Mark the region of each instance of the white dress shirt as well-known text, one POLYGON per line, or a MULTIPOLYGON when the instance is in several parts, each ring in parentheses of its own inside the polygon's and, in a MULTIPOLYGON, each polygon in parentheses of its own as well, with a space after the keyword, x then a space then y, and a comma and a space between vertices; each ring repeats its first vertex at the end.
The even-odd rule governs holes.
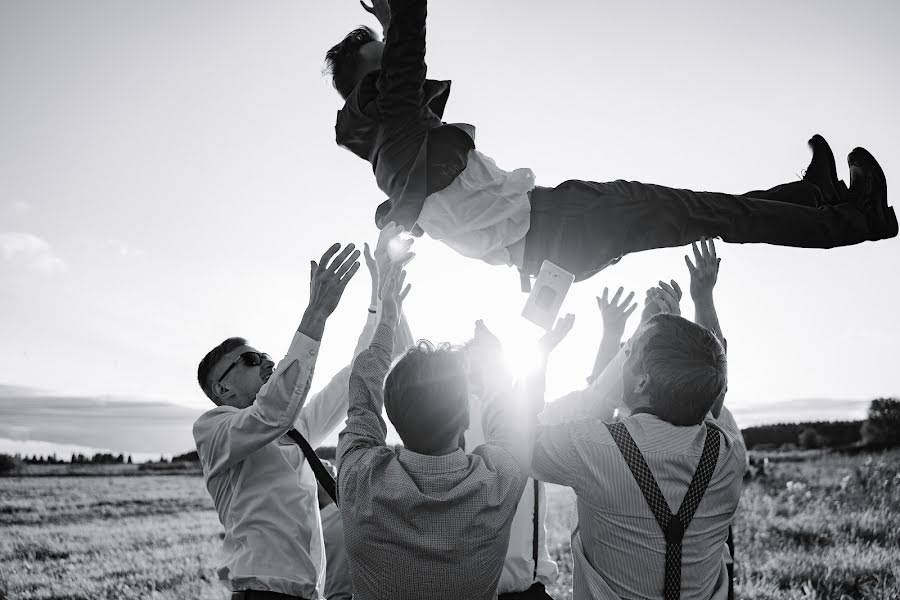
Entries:
MULTIPOLYGON (((534 479, 528 478, 524 491, 519 500, 511 528, 508 548, 497 592, 499 594, 525 591, 538 580, 546 586, 554 584, 558 576, 558 564, 550 558, 547 545, 545 524, 547 509, 545 486, 543 482, 538 482, 538 554, 537 579, 534 578, 535 568, 533 556, 534 522, 534 479)), ((480 396, 473 394, 470 398, 470 426, 465 435, 465 452, 471 452, 486 441, 482 425, 484 409, 483 400, 480 396)))
MULTIPOLYGON (((194 424, 193 432, 206 483, 225 531, 222 547, 222 562, 217 571, 219 578, 229 590, 266 590, 312 599, 322 598, 325 574, 325 556, 317 496, 317 482, 299 447, 283 434, 294 427, 315 447, 343 422, 347 412, 350 366, 345 367, 318 393, 306 401, 320 344, 299 332, 294 335, 289 349, 250 407, 243 409, 221 405, 203 414, 194 424)), ((354 357, 369 344, 376 322, 376 315, 370 313, 355 350, 354 357)))
POLYGON ((528 194, 535 186, 533 172, 529 169, 519 169, 509 172, 500 169, 492 159, 473 149, 469 151, 467 166, 447 187, 427 197, 417 223, 429 236, 444 243, 463 256, 482 260, 492 265, 511 265, 511 258, 507 248, 525 237, 530 225, 530 199, 528 194))
MULTIPOLYGON (((665 539, 626 462, 602 421, 611 421, 614 408, 622 399, 621 367, 625 356, 621 350, 600 376, 585 390, 574 392, 550 404, 542 414, 533 457, 533 473, 542 480, 572 487, 576 493, 579 524, 572 536, 575 600, 594 598, 656 599, 662 594, 665 548, 665 539)), ((698 464, 707 431, 712 428, 722 433, 720 453, 712 478, 683 540, 682 598, 707 600, 727 597, 727 571, 722 550, 740 495, 746 450, 739 428, 726 407, 716 420, 710 413, 701 425, 678 427, 649 414, 637 414, 622 419, 648 464, 670 508, 677 511, 698 464)))

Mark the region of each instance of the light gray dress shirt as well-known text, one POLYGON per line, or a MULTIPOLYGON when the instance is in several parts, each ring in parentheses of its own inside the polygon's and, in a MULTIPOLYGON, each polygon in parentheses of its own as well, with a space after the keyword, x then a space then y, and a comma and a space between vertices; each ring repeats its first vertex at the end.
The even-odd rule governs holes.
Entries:
MULTIPOLYGON (((295 427, 315 448, 345 419, 348 401, 349 365, 337 373, 323 390, 307 399, 320 343, 297 332, 288 351, 248 409, 220 406, 203 414, 194 424, 193 432, 207 487, 225 530, 218 577, 229 590, 267 590, 311 599, 322 598, 325 574, 325 556, 317 498, 317 482, 299 447, 283 434, 295 427)), ((377 318, 370 313, 353 356, 367 345, 377 318)))
MULTIPOLYGON (((533 472, 540 480, 573 487, 577 497, 578 525, 572 537, 575 600, 620 598, 657 600, 662 596, 665 552, 665 539, 631 472, 603 421, 612 419, 613 407, 622 400, 621 367, 625 353, 621 352, 588 388, 568 395, 548 405, 541 417, 533 457, 533 472)), ((632 415, 622 419, 648 464, 671 510, 677 512, 698 464, 708 428, 722 432, 722 442, 716 467, 706 492, 683 539, 681 598, 703 600, 727 598, 727 573, 723 548, 740 497, 746 450, 741 434, 728 408, 723 408, 718 420, 709 415, 701 425, 678 427, 649 414, 632 415)))

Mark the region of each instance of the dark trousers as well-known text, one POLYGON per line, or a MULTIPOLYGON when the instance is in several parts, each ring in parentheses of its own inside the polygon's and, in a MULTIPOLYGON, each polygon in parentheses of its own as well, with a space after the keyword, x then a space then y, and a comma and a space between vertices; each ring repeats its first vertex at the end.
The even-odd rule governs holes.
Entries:
POLYGON ((531 225, 526 237, 524 274, 536 275, 545 258, 575 274, 577 281, 585 279, 627 254, 651 249, 682 246, 702 238, 720 238, 729 243, 758 243, 809 248, 828 248, 856 244, 867 240, 870 234, 865 214, 853 204, 823 205, 818 187, 806 181, 798 181, 742 195, 693 191, 619 180, 607 183, 572 180, 553 188, 536 187, 531 193, 531 225))
POLYGON ((498 600, 554 600, 546 591, 543 583, 535 582, 529 589, 519 592, 511 592, 498 595, 498 600))

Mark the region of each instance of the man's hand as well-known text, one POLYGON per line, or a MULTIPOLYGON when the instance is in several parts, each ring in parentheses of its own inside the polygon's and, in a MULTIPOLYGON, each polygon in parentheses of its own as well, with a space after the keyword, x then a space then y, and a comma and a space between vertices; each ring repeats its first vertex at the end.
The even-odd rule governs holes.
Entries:
POLYGON ((721 259, 717 257, 713 239, 706 240, 701 238, 699 251, 696 242, 691 244, 696 264, 692 263, 689 257, 685 254, 685 260, 691 277, 690 288, 691 296, 695 303, 699 301, 708 301, 712 299, 713 288, 715 287, 721 259))
POLYGON ((338 253, 341 248, 340 244, 335 243, 324 253, 319 261, 310 261, 310 294, 309 303, 298 331, 316 340, 321 340, 325 322, 335 309, 347 285, 359 268, 358 258, 360 254, 353 244, 349 244, 338 253))
POLYGON ((365 11, 376 17, 381 25, 384 32, 386 32, 390 23, 390 5, 388 0, 372 0, 372 5, 370 6, 366 4, 363 0, 360 0, 360 4, 365 11))
POLYGON ((408 284, 404 287, 406 272, 401 264, 397 263, 391 267, 384 279, 383 287, 381 291, 382 307, 381 323, 389 325, 393 327, 397 325, 402 305, 412 286, 408 284))
POLYGON ((370 307, 375 307, 377 304, 380 287, 379 274, 377 264, 370 251, 368 243, 364 243, 364 258, 370 275, 371 285, 370 307))
POLYGON ((645 305, 641 315, 641 324, 645 323, 649 318, 656 314, 664 312, 679 315, 681 314, 679 303, 682 296, 682 291, 679 285, 674 280, 670 280, 670 284, 660 281, 659 286, 648 289, 645 298, 645 305))
POLYGON ((575 314, 568 313, 565 317, 558 319, 554 328, 542 336, 538 343, 539 348, 543 357, 546 358, 567 335, 571 330, 574 324, 575 314))
POLYGON ((631 303, 635 293, 631 291, 619 305, 619 300, 624 290, 620 286, 610 302, 608 298, 608 288, 604 287, 602 297, 597 297, 597 301, 601 314, 603 325, 603 339, 614 340, 617 345, 624 334, 626 322, 637 306, 637 302, 631 303))
POLYGON ((374 254, 374 260, 380 277, 384 277, 393 263, 405 265, 416 255, 409 250, 415 240, 411 238, 404 240, 399 237, 405 231, 402 227, 394 222, 390 222, 380 231, 374 254))

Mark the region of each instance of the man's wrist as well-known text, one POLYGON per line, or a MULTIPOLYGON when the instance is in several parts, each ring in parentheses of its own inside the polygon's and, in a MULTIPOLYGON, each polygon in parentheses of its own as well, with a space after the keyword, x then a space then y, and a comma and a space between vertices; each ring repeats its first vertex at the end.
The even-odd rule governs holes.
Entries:
POLYGON ((379 323, 394 328, 398 325, 399 321, 399 313, 391 310, 386 310, 382 309, 381 319, 380 317, 379 323))
POLYGON ((599 347, 601 351, 613 349, 617 352, 621 344, 621 340, 625 332, 617 336, 613 335, 604 335, 601 339, 600 345, 599 347))
POLYGON ((305 312, 298 327, 297 331, 316 341, 321 341, 328 315, 324 311, 313 306, 309 306, 305 312))
POLYGON ((702 292, 692 296, 693 301, 696 306, 713 306, 713 293, 711 288, 710 290, 702 292))

